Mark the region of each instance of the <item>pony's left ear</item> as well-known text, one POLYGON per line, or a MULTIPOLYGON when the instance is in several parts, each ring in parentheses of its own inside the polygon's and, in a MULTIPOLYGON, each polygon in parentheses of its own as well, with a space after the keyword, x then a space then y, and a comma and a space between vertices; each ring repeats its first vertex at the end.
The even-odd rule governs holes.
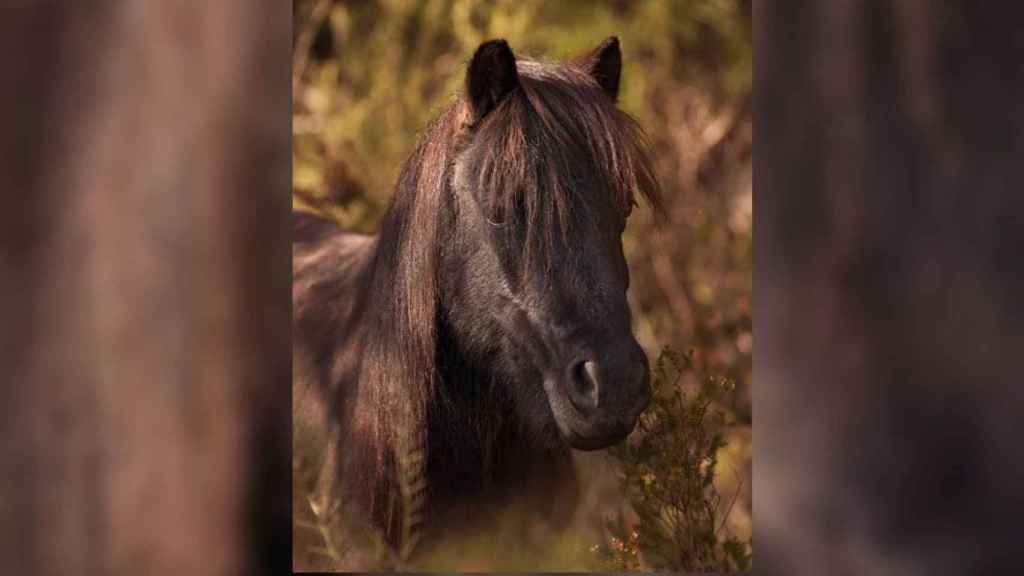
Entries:
POLYGON ((478 47, 468 67, 466 79, 466 92, 475 119, 480 119, 489 112, 510 92, 519 85, 515 56, 505 40, 499 39, 486 42, 478 47))
POLYGON ((610 98, 617 100, 619 89, 622 62, 619 41, 615 35, 607 39, 591 52, 576 59, 576 63, 592 76, 610 98))

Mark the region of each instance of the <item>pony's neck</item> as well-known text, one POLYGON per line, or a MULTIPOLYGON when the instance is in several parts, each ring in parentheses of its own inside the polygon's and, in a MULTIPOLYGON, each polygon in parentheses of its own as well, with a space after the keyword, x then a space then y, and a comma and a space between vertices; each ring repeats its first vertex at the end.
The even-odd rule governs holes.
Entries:
POLYGON ((493 372, 492 363, 486 358, 474 358, 464 353, 444 320, 440 317, 438 331, 438 369, 439 383, 429 430, 431 464, 433 472, 447 479, 439 488, 451 487, 456 493, 475 490, 501 492, 521 490, 541 474, 550 479, 557 461, 568 460, 568 449, 552 448, 537 441, 522 422, 506 387, 493 372))
POLYGON ((465 357, 451 338, 451 332, 441 325, 439 341, 448 345, 439 348, 439 393, 444 395, 432 404, 437 407, 430 420, 428 467, 431 480, 431 507, 439 522, 464 526, 485 525, 496 520, 488 514, 498 514, 513 502, 537 512, 537 517, 561 526, 570 518, 578 495, 571 455, 565 446, 554 448, 538 443, 521 421, 503 382, 497 381, 486 360, 465 357), (481 498, 489 503, 485 506, 480 506, 481 498))

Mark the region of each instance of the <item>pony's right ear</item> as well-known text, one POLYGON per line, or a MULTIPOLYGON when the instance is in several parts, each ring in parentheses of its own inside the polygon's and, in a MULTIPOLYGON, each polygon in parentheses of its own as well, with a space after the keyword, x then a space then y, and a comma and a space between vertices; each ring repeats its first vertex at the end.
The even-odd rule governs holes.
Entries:
POLYGON ((518 76, 515 57, 505 40, 499 39, 486 42, 478 47, 469 65, 466 78, 466 93, 475 120, 480 119, 493 109, 508 93, 518 86, 518 76))
POLYGON ((615 35, 605 40, 589 54, 575 59, 595 80, 612 100, 617 100, 619 89, 622 61, 621 51, 619 41, 615 35))

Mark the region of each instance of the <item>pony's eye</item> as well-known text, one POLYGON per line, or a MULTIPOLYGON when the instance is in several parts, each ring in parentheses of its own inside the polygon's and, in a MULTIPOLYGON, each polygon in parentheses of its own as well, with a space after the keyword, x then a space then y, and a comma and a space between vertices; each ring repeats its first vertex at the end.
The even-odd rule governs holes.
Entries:
POLYGON ((524 222, 526 214, 525 200, 521 194, 516 194, 510 197, 503 197, 496 195, 488 197, 481 205, 482 210, 488 222, 495 226, 503 226, 511 222, 524 222))
POLYGON ((502 199, 495 194, 491 193, 489 194, 484 194, 482 198, 479 198, 478 203, 482 213, 487 222, 495 226, 502 226, 507 222, 508 216, 502 199))
POLYGON ((622 216, 620 224, 620 233, 624 231, 626 227, 628 220, 632 213, 633 209, 636 205, 635 201, 630 201, 626 203, 626 204, 622 212, 622 216))
POLYGON ((503 226, 507 221, 507 217, 504 210, 499 207, 487 207, 484 212, 488 223, 495 226, 503 226))

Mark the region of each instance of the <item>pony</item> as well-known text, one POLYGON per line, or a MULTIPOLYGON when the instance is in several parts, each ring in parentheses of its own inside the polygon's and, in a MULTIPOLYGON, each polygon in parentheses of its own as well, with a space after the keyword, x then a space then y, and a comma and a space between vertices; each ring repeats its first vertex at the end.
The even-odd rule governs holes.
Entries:
POLYGON ((309 214, 293 212, 293 343, 299 373, 293 385, 295 443, 312 452, 317 473, 308 487, 317 513, 339 500, 347 513, 376 528, 391 548, 406 557, 423 534, 450 524, 455 510, 475 510, 488 499, 540 494, 552 513, 570 511, 576 490, 570 451, 602 449, 626 438, 651 398, 647 358, 633 335, 627 297, 629 275, 620 237, 638 197, 663 214, 659 190, 644 134, 636 121, 617 107, 621 68, 620 42, 613 36, 587 54, 558 64, 516 57, 505 40, 486 41, 477 48, 465 72, 465 89, 427 128, 403 169, 377 236, 356 235, 309 214))

